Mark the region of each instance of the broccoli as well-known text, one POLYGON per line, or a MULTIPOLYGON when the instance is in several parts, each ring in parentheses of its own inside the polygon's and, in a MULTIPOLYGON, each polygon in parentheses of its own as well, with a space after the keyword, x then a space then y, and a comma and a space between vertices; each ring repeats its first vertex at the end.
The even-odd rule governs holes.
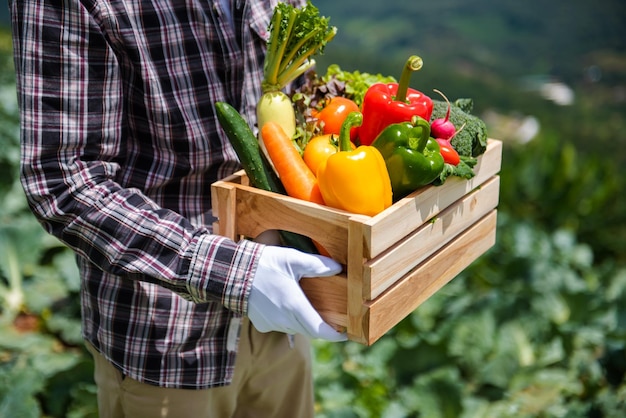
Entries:
MULTIPOLYGON (((451 140, 451 144, 460 155, 465 156, 476 157, 485 152, 487 145, 487 132, 485 122, 476 116, 470 114, 473 104, 472 99, 459 99, 451 104, 451 108, 449 120, 453 123, 457 130, 464 124, 464 128, 451 140)), ((435 119, 445 117, 447 111, 448 105, 445 101, 433 100, 434 104, 434 108, 431 118, 431 122, 435 119)))

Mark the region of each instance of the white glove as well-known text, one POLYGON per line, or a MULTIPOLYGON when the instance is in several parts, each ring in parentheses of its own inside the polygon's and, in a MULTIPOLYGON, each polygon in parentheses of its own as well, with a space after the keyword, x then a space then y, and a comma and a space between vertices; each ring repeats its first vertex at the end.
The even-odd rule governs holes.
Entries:
POLYGON ((311 338, 319 338, 331 341, 343 341, 348 340, 346 334, 337 331, 324 321, 312 306, 298 283, 301 277, 313 277, 330 276, 339 273, 342 268, 340 264, 330 258, 306 253, 290 248, 274 246, 266 246, 262 252, 252 284, 248 305, 248 315, 251 322, 259 332, 277 331, 292 334, 302 334, 311 338))

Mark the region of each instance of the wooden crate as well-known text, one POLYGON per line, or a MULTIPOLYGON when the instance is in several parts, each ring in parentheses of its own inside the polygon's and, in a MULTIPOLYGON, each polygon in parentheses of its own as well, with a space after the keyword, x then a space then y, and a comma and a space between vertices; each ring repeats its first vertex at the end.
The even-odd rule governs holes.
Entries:
POLYGON ((502 145, 501 141, 490 139, 485 153, 479 157, 474 178, 467 180, 451 177, 441 186, 427 186, 400 200, 384 211, 373 217, 358 215, 250 187, 245 173, 241 171, 212 185, 213 213, 217 218, 213 231, 237 241, 243 237, 256 237, 266 230, 286 230, 305 235, 317 241, 338 261, 346 266, 340 275, 322 278, 303 278, 301 284, 305 293, 324 319, 338 329, 346 329, 350 339, 369 346, 447 283, 494 244, 496 235, 496 208, 498 204, 502 145))

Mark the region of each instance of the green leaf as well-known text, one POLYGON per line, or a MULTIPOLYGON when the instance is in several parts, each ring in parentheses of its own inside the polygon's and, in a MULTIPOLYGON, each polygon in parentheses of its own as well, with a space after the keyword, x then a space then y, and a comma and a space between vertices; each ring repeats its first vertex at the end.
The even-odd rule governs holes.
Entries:
POLYGON ((548 318, 556 324, 564 324, 569 320, 571 313, 570 307, 561 295, 557 293, 543 293, 535 296, 531 302, 534 310, 539 314, 548 318))
POLYGON ((40 408, 35 396, 43 387, 43 382, 41 374, 35 369, 29 367, 27 356, 20 355, 7 362, 0 363, 0 416, 5 417, 40 417, 41 413, 40 408))
POLYGON ((68 290, 64 281, 54 270, 42 267, 37 270, 34 276, 24 283, 25 303, 30 312, 41 314, 50 309, 54 303, 68 296, 68 290))
POLYGON ((626 267, 625 269, 621 269, 614 274, 608 284, 608 286, 605 286, 605 293, 607 300, 611 302, 626 299, 626 267))
POLYGON ((96 384, 80 382, 72 385, 71 396, 71 402, 68 408, 67 418, 98 418, 97 395, 97 389, 96 384))
POLYGON ((543 413, 548 410, 558 411, 562 406, 565 394, 580 394, 582 390, 582 383, 571 378, 569 371, 559 368, 551 368, 549 369, 541 369, 518 375, 511 383, 511 388, 508 394, 507 404, 515 410, 519 411, 520 416, 536 416, 543 413))
POLYGON ((498 328, 496 343, 493 352, 484 361, 479 370, 477 381, 484 385, 489 385, 497 387, 503 390, 507 388, 510 381, 520 368, 529 366, 535 363, 535 348, 532 344, 526 330, 517 322, 510 322, 498 328))
POLYGON ((494 348, 496 331, 496 323, 492 312, 487 311, 483 311, 478 313, 468 315, 456 324, 452 333, 448 346, 449 354, 458 358, 459 363, 468 367, 470 371, 475 371, 482 367, 486 358, 494 348))
POLYGON ((55 256, 53 260, 53 265, 65 282, 66 286, 69 291, 76 292, 80 291, 80 282, 81 284, 80 276, 74 252, 66 248, 55 256))
POLYGON ((401 390, 399 396, 403 403, 411 411, 419 412, 419 416, 423 416, 431 418, 457 418, 460 414, 462 409, 461 402, 463 393, 462 380, 456 368, 450 367, 435 370, 431 372, 417 376, 412 386, 401 390))
POLYGON ((47 381, 46 386, 41 398, 46 410, 53 416, 65 416, 67 409, 75 410, 74 415, 79 417, 79 413, 94 416, 93 413, 97 412, 97 389, 93 379, 93 372, 94 368, 93 361, 90 355, 86 355, 82 352, 83 355, 76 357, 76 361, 71 366, 51 375, 47 381))
POLYGON ((78 345, 82 344, 83 341, 81 323, 80 319, 75 316, 70 316, 61 312, 51 315, 46 321, 46 325, 51 332, 58 334, 60 339, 67 344, 78 345))
POLYGON ((54 339, 48 335, 37 333, 18 333, 11 324, 0 325, 0 350, 4 350, 19 353, 34 353, 42 351, 52 351, 54 343, 54 339))

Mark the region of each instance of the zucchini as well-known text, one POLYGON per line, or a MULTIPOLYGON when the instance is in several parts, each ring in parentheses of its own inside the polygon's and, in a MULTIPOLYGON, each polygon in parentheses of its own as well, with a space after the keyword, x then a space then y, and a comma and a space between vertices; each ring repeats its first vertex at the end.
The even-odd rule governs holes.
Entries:
MULTIPOLYGON (((249 179, 252 186, 264 190, 282 194, 286 194, 283 186, 261 150, 257 139, 245 120, 237 110, 227 103, 223 102, 215 103, 216 114, 220 124, 226 134, 238 157, 241 164, 249 179)), ((314 254, 318 252, 311 239, 302 235, 287 231, 279 231, 283 244, 289 247, 298 249, 302 251, 314 254)))

